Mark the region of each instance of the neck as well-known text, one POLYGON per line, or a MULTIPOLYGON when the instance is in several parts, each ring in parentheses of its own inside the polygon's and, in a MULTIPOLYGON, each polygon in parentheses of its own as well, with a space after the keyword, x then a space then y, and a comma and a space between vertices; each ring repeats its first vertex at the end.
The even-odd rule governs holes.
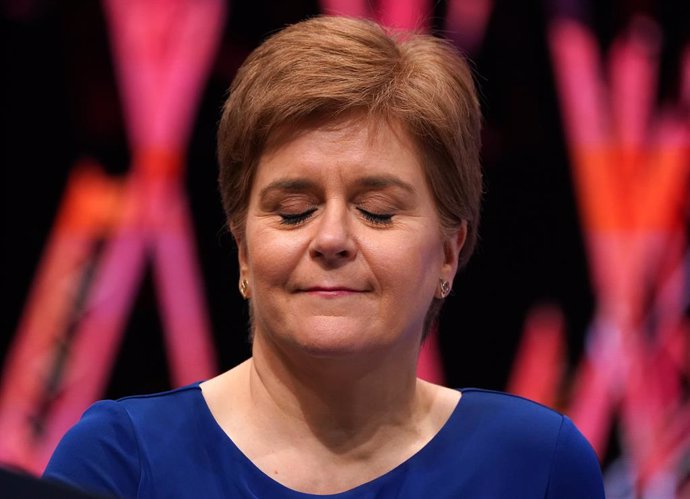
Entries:
POLYGON ((307 493, 328 494, 344 491, 382 475, 415 454, 435 436, 454 409, 460 397, 460 393, 415 379, 417 351, 391 352, 389 357, 372 355, 364 362, 345 358, 327 359, 281 353, 279 349, 268 348, 257 335, 254 342, 253 358, 225 373, 202 384, 202 391, 216 420, 244 454, 260 469, 288 487, 307 493))
POLYGON ((250 396, 255 408, 274 424, 281 422, 292 431, 300 427, 326 447, 334 451, 344 451, 343 446, 354 447, 359 442, 371 442, 372 432, 382 428, 403 427, 414 422, 425 409, 416 378, 417 350, 406 352, 390 351, 380 355, 335 358, 316 358, 285 353, 269 344, 262 338, 257 336, 253 348, 253 357, 249 366, 250 396))

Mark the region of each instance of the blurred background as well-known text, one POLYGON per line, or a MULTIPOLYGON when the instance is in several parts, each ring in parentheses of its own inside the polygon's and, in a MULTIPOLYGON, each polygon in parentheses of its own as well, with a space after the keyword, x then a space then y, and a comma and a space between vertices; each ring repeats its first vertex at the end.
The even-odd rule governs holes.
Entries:
POLYGON ((6 0, 2 1, 3 247, 0 353, 0 464, 39 474, 57 440, 93 400, 170 389, 230 368, 249 357, 246 307, 237 290, 236 251, 226 229, 216 184, 215 131, 228 85, 247 54, 270 34, 290 23, 324 12, 368 17, 392 27, 417 29, 449 38, 471 59, 484 111, 483 157, 485 188, 478 252, 458 277, 420 364, 420 375, 453 387, 477 386, 522 394, 566 413, 576 421, 601 458, 609 498, 690 498, 690 115, 690 8, 685 0, 642 1, 339 0, 139 0, 6 0))

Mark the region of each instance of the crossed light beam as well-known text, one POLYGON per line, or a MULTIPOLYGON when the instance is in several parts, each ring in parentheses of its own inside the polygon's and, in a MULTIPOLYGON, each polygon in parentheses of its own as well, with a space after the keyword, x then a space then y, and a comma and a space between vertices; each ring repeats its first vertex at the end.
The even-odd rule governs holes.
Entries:
POLYGON ((173 387, 210 377, 216 373, 215 358, 194 247, 193 229, 183 185, 185 151, 200 93, 221 34, 226 6, 222 0, 104 0, 104 7, 110 28, 133 160, 129 174, 123 179, 108 178, 96 164, 82 164, 74 169, 4 370, 0 392, 0 461, 40 474, 59 439, 93 401, 102 396, 129 313, 147 265, 151 265, 159 300, 173 387))
POLYGON ((690 404, 686 387, 690 377, 690 318, 685 314, 690 300, 690 252, 686 233, 690 169, 690 48, 686 45, 682 58, 679 102, 655 107, 661 31, 652 20, 638 16, 614 42, 608 56, 608 75, 601 74, 600 52, 593 34, 580 22, 564 16, 551 20, 548 36, 572 166, 572 171, 598 307, 588 333, 585 356, 573 377, 569 400, 558 400, 557 390, 563 386, 564 340, 561 311, 536 309, 528 320, 523 343, 517 356, 510 390, 567 411, 600 455, 604 456, 614 421, 619 417, 623 457, 629 460, 632 488, 643 497, 661 499, 690 496, 687 461, 690 456, 690 404))

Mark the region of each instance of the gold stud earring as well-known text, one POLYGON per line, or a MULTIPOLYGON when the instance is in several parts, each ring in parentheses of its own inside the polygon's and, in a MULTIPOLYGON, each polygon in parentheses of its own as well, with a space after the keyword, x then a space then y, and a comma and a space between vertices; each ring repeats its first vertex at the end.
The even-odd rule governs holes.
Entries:
POLYGON ((239 289, 240 293, 244 299, 248 299, 249 298, 248 281, 245 279, 241 279, 239 285, 239 289))
POLYGON ((440 289, 440 294, 442 299, 446 297, 447 297, 450 292, 451 288, 451 286, 449 282, 443 279, 439 279, 440 289))

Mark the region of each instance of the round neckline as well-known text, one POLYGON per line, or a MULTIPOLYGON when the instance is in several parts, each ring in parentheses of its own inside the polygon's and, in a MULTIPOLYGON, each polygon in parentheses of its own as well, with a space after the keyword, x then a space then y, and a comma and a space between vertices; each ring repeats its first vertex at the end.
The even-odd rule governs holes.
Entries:
POLYGON ((198 401, 203 407, 203 418, 215 434, 210 445, 228 445, 228 448, 234 459, 242 465, 252 474, 265 490, 269 490, 281 497, 288 497, 296 499, 345 499, 353 495, 359 498, 357 494, 364 490, 379 485, 383 488, 387 482, 396 482, 396 477, 418 461, 424 461, 427 455, 439 455, 439 447, 446 444, 453 439, 444 438, 446 434, 456 430, 457 426, 455 422, 460 416, 466 394, 464 389, 458 389, 461 395, 454 408, 439 430, 427 443, 411 456, 394 467, 381 475, 347 490, 331 494, 314 494, 295 490, 279 482, 255 465, 242 451, 222 428, 214 416, 204 396, 200 386, 196 382, 198 401), (224 444, 219 444, 220 440, 224 444))

